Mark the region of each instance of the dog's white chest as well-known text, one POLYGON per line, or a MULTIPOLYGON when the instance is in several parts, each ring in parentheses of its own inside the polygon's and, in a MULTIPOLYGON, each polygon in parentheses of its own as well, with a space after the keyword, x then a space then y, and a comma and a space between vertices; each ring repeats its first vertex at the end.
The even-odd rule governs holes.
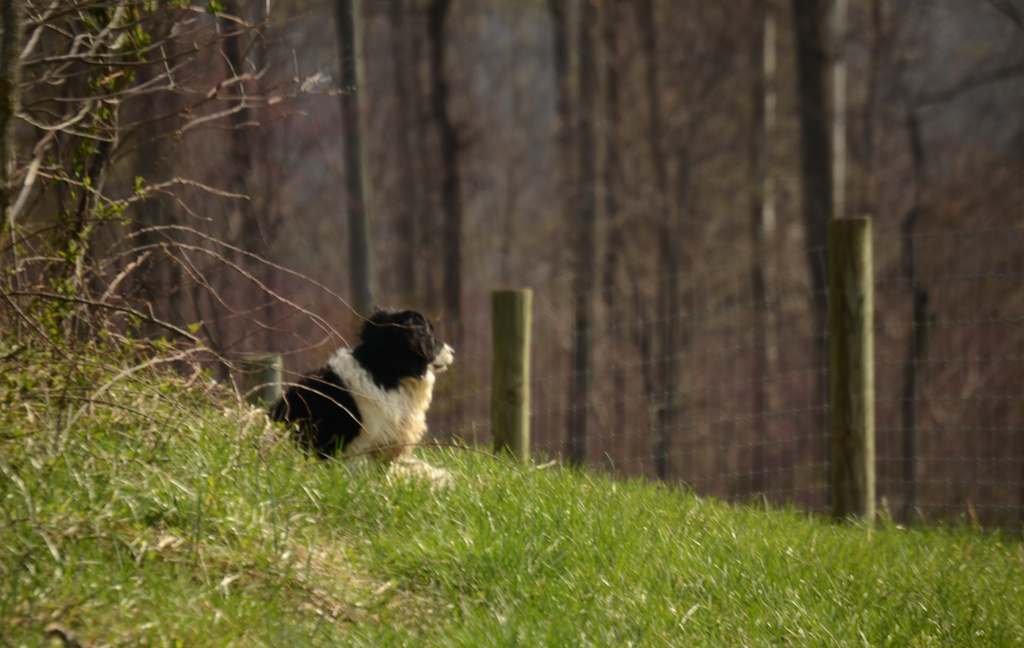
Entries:
POLYGON ((352 357, 349 350, 343 348, 329 360, 329 367, 345 381, 358 407, 363 431, 345 447, 345 454, 380 455, 391 460, 411 455, 414 445, 420 442, 426 431, 426 413, 431 402, 435 376, 429 369, 423 377, 403 379, 396 389, 386 390, 378 386, 367 371, 352 357))

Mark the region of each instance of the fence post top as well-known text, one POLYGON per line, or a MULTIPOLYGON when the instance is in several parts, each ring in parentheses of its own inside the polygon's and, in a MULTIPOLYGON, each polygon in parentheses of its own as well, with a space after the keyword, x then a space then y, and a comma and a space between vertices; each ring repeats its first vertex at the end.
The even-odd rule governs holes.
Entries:
MULTIPOLYGON (((829 221, 830 224, 841 224, 845 223, 852 227, 855 224, 866 226, 870 226, 873 220, 872 216, 864 214, 861 215, 840 217, 834 218, 829 221)), ((839 227, 843 225, 835 225, 839 227)))

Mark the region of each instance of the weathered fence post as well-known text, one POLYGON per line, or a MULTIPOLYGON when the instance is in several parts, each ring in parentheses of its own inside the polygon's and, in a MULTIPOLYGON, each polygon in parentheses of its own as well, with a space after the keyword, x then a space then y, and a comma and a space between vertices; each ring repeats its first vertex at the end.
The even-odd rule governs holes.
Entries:
POLYGON ((243 358, 242 373, 243 393, 247 402, 258 407, 265 407, 274 403, 281 395, 282 391, 281 384, 283 363, 280 355, 271 354, 250 355, 243 358))
POLYGON ((492 381, 492 438, 495 452, 508 452, 524 462, 529 456, 530 375, 530 346, 532 291, 528 289, 494 291, 492 295, 492 344, 493 348, 492 381))
POLYGON ((829 307, 831 414, 831 441, 832 515, 835 520, 858 519, 871 522, 875 516, 875 414, 873 336, 873 303, 871 219, 867 217, 833 220, 829 224, 829 307))

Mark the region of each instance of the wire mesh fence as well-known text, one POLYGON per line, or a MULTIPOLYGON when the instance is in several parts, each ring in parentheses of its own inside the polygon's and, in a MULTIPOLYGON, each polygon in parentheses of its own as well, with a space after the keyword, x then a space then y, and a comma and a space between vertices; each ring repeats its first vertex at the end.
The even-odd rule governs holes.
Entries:
MULTIPOLYGON (((572 299, 553 291, 535 291, 531 430, 534 458, 567 458, 571 421, 584 421, 585 465, 627 477, 639 476, 685 484, 699 494, 737 501, 765 500, 819 512, 827 509, 828 444, 827 337, 815 314, 805 266, 792 263, 760 268, 767 281, 761 291, 750 263, 691 271, 682 277, 638 280, 586 294, 590 316, 586 399, 574 399, 572 299)), ((1020 531, 1024 508, 1024 229, 1006 229, 906 235, 882 230, 874 242, 877 486, 880 510, 903 522, 965 520, 1020 531)), ((460 322, 460 368, 442 383, 430 416, 436 432, 480 444, 489 444, 490 313, 460 322)), ((812 263, 826 263, 824 249, 806 255, 812 263)))
POLYGON ((907 245, 914 243, 915 272, 891 267, 877 270, 876 370, 878 377, 878 484, 880 496, 885 497, 898 517, 909 517, 919 512, 928 518, 963 518, 1020 531, 1024 509, 1024 285, 1024 231, 1017 228, 881 239, 875 245, 901 246, 901 255, 890 249, 887 256, 908 259, 907 245))

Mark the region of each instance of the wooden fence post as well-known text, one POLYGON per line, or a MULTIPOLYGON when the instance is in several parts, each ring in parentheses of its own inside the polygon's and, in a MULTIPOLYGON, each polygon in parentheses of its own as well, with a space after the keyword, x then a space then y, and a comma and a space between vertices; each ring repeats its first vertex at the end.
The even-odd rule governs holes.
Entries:
POLYGON ((243 393, 247 402, 258 407, 266 407, 271 405, 281 396, 282 390, 281 384, 283 363, 280 355, 271 354, 250 355, 243 358, 242 370, 243 393))
POLYGON ((872 522, 875 516, 875 409, 873 341, 873 289, 871 233, 871 219, 867 217, 834 220, 829 223, 829 323, 830 344, 832 517, 836 520, 859 519, 872 522))
POLYGON ((494 291, 492 295, 492 407, 491 411, 493 444, 495 452, 508 452, 524 462, 529 456, 530 375, 530 354, 532 291, 528 289, 494 291))

